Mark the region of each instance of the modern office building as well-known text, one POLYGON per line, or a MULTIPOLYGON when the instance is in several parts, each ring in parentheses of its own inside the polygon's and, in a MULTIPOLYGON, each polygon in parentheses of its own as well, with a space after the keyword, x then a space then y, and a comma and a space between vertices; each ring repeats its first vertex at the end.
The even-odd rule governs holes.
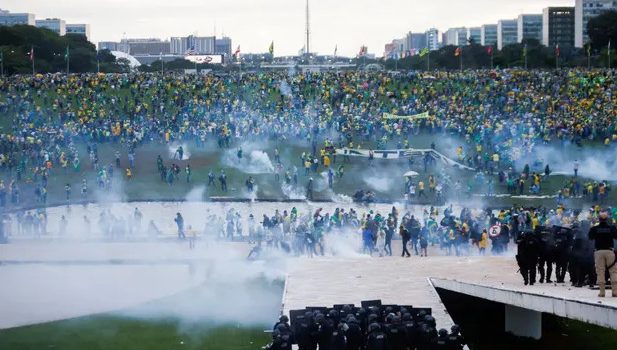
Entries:
POLYGON ((575 47, 583 47, 583 45, 589 41, 587 30, 587 25, 590 19, 599 15, 609 10, 617 10, 617 0, 576 0, 575 5, 575 47))
POLYGON ((88 24, 66 24, 66 33, 69 34, 77 34, 85 36, 89 41, 90 37, 90 25, 88 24))
POLYGON ((481 42, 480 40, 481 45, 486 46, 493 45, 497 45, 497 24, 486 24, 488 25, 483 25, 481 28, 481 42))
POLYGON ((65 35, 66 33, 66 23, 64 20, 56 18, 46 18, 48 19, 38 20, 35 21, 36 27, 49 29, 50 30, 56 33, 61 36, 65 35))
POLYGON ((448 29, 445 33, 445 40, 444 45, 452 45, 456 46, 467 45, 467 28, 463 27, 458 28, 452 28, 448 29))
POLYGON ((518 22, 515 18, 514 20, 499 20, 497 26, 497 48, 500 50, 507 45, 513 44, 518 42, 518 22))
POLYGON ((214 53, 217 54, 221 54, 227 56, 225 57, 230 57, 232 53, 232 42, 231 38, 227 37, 224 37, 220 38, 216 38, 215 41, 215 48, 214 53))
POLYGON ((557 45, 561 47, 574 46, 575 42, 575 7, 549 7, 544 9, 543 10, 543 33, 542 44, 546 46, 553 47, 557 45))
POLYGON ((4 10, 0 10, 0 25, 8 26, 19 25, 29 25, 34 26, 36 23, 35 19, 35 15, 30 13, 13 13, 4 10))
POLYGON ((481 42, 481 27, 472 27, 467 29, 467 35, 466 33, 467 40, 470 44, 472 42, 476 44, 480 44, 481 42))
POLYGON ((543 14, 520 14, 517 19, 517 40, 520 44, 523 40, 534 39, 540 42, 542 41, 543 18, 543 14))
POLYGON ((206 37, 200 37, 191 35, 186 37, 172 37, 170 40, 170 53, 178 55, 183 55, 187 53, 200 54, 211 54, 215 53, 216 47, 216 39, 214 36, 206 37))
POLYGON ((119 43, 117 42, 99 42, 98 45, 98 50, 104 50, 115 51, 119 51, 119 43))
POLYGON ((146 55, 151 55, 170 54, 170 42, 152 38, 148 38, 146 39, 124 39, 119 43, 117 47, 119 51, 125 52, 133 56, 146 55))
POLYGON ((439 41, 439 32, 436 28, 431 28, 425 32, 426 39, 427 43, 427 47, 432 51, 438 50, 440 46, 439 41))

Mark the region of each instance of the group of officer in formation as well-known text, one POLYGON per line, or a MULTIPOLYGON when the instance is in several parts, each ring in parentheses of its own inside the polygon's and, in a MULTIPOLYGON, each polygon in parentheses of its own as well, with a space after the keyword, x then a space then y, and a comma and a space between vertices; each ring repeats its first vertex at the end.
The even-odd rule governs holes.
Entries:
POLYGON ((555 283, 565 283, 565 276, 568 271, 572 286, 579 287, 586 285, 593 287, 596 283, 599 288, 599 297, 604 297, 606 285, 610 283, 613 297, 617 297, 617 258, 614 248, 614 242, 617 238, 617 228, 612 225, 607 212, 601 212, 598 217, 598 225, 591 226, 590 220, 574 221, 570 227, 556 226, 537 226, 532 230, 523 231, 517 239, 518 251, 516 257, 525 285, 532 285, 536 283, 537 272, 539 272, 539 283, 552 283, 552 273, 555 266, 555 283))
POLYGON ((279 320, 274 326, 271 343, 262 349, 269 350, 291 350, 293 344, 297 344, 299 350, 404 350, 463 349, 465 344, 458 325, 453 325, 450 331, 443 329, 436 330, 436 323, 429 309, 417 309, 410 307, 392 305, 388 306, 378 304, 371 306, 355 307, 351 305, 340 305, 333 308, 309 308, 290 312, 292 319, 291 325, 287 316, 281 316, 279 320))

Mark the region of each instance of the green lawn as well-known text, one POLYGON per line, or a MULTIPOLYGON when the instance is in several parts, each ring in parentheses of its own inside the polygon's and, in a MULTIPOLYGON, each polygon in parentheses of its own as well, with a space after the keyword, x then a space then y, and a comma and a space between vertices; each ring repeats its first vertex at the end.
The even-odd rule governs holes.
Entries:
POLYGON ((212 350, 255 350, 268 343, 270 338, 269 334, 264 333, 264 328, 254 328, 238 327, 230 325, 224 326, 216 326, 209 324, 195 324, 187 326, 176 320, 147 320, 108 316, 96 316, 18 328, 0 331, 0 349, 12 350, 49 349, 74 350, 120 350, 142 349, 155 350, 189 349, 212 350))
POLYGON ((139 305, 113 313, 95 315, 22 327, 0 330, 0 350, 31 350, 50 349, 73 350, 170 350, 174 349, 227 350, 256 350, 269 343, 271 336, 263 330, 269 329, 276 319, 281 306, 281 298, 283 291, 283 281, 270 281, 257 277, 241 284, 227 285, 204 285, 164 298, 139 305), (254 305, 255 309, 246 311, 243 318, 236 316, 228 316, 225 321, 216 318, 216 311, 208 311, 215 303, 218 309, 232 309, 238 305, 254 305), (225 292, 228 287, 250 290, 252 293, 237 293, 233 290, 225 292), (193 304, 191 310, 187 310, 189 299, 193 304), (212 300, 213 295, 220 296, 220 300, 212 300))
MULTIPOLYGON (((212 139, 205 147, 197 149, 193 143, 188 143, 187 149, 191 154, 190 159, 181 161, 169 159, 169 145, 150 144, 138 147, 133 179, 129 181, 125 178, 123 169, 114 168, 116 200, 183 200, 196 187, 206 185, 208 172, 212 170, 217 178, 223 168, 228 176, 229 193, 222 192, 217 181, 215 187, 209 187, 200 199, 221 196, 239 198, 249 198, 244 183, 250 174, 228 164, 237 162, 236 153, 238 143, 228 150, 220 150, 212 139), (162 155, 165 165, 178 164, 182 170, 179 181, 170 186, 161 181, 156 168, 156 155, 162 155), (188 162, 193 170, 192 183, 186 183, 183 169, 188 162), (226 151, 230 161, 224 161, 226 151)), ((350 196, 359 189, 369 189, 375 191, 379 201, 399 201, 403 199, 404 173, 410 168, 407 160, 390 160, 376 159, 373 166, 369 167, 367 158, 351 158, 351 162, 344 164, 345 172, 343 178, 334 180, 334 193, 350 196)), ((81 179, 88 179, 90 192, 89 201, 106 197, 95 194, 95 172, 91 169, 84 145, 80 145, 81 171, 52 169, 49 184, 48 204, 66 204, 64 188, 66 183, 72 184, 72 201, 80 200, 81 179)), ((294 165, 298 168, 299 180, 296 192, 304 194, 308 179, 300 163, 301 152, 310 152, 310 144, 300 142, 293 144, 270 141, 257 144, 247 143, 243 149, 245 160, 253 150, 265 150, 274 163, 274 149, 278 147, 285 170, 294 165)), ((258 187, 257 198, 282 199, 287 198, 281 187, 283 180, 276 182, 274 174, 252 174, 258 187)), ((411 146, 417 148, 429 148, 431 142, 436 142, 439 150, 445 153, 453 153, 452 143, 441 144, 439 136, 431 135, 418 135, 411 138, 411 146)), ((492 198, 489 203, 495 206, 517 204, 555 206, 555 199, 528 199, 492 198)), ((315 199, 332 199, 332 194, 327 189, 327 178, 323 176, 325 168, 321 166, 318 172, 308 175, 316 179, 315 190, 315 199)), ((542 183, 542 195, 554 195, 568 180, 568 176, 552 176, 542 183)), ((25 174, 21 189, 23 206, 38 205, 34 193, 34 187, 29 179, 33 175, 25 174)), ((447 168, 446 170, 452 181, 459 180, 464 188, 476 172, 447 168)), ((102 164, 114 163, 114 154, 119 145, 105 144, 99 146, 99 156, 102 164)), ((418 177, 428 185, 428 175, 437 175, 444 167, 440 165, 425 173, 419 158, 411 168, 421 173, 418 177)), ((460 201, 478 204, 488 201, 475 197, 470 200, 462 193, 451 193, 460 201)), ((505 184, 500 185, 494 175, 495 193, 506 193, 505 184)), ((580 206, 591 204, 584 200, 573 200, 569 204, 580 206)), ((486 185, 474 187, 473 192, 486 194, 486 185)), ((126 167, 128 163, 125 149, 122 153, 122 167, 126 167)), ((338 156, 333 169, 337 169, 344 159, 338 156)), ((608 203, 614 202, 617 198, 613 190, 609 197, 608 203)), ((0 176, 8 181, 12 175, 5 172, 0 176)), ((429 193, 429 201, 433 199, 429 193)))

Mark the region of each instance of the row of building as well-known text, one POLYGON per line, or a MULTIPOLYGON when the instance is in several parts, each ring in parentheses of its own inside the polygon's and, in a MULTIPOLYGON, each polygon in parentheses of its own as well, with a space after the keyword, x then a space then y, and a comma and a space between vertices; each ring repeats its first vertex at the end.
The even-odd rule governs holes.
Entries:
POLYGON ((37 20, 35 14, 29 13, 12 13, 8 11, 0 9, 0 25, 8 26, 19 25, 29 25, 48 29, 62 36, 66 34, 78 34, 83 35, 90 41, 90 24, 77 24, 67 23, 64 20, 56 18, 50 18, 37 20))
MULTIPOLYGON (((190 35, 185 37, 172 37, 168 40, 152 39, 124 39, 119 42, 98 42, 98 50, 107 49, 122 52, 137 58, 143 57, 144 61, 152 61, 154 56, 158 57, 164 54, 170 60, 188 53, 198 55, 223 55, 227 57, 231 56, 232 50, 232 40, 227 37, 218 38, 214 36, 200 36, 190 35)), ((59 18, 50 18, 37 20, 35 14, 29 13, 14 13, 0 9, 0 25, 8 26, 19 25, 29 25, 48 29, 62 36, 69 33, 84 35, 90 41, 90 24, 71 24, 59 18)))
POLYGON ((587 25, 590 19, 609 10, 617 10, 617 0, 575 0, 575 7, 550 7, 544 8, 541 14, 521 14, 517 18, 500 20, 493 24, 487 24, 477 27, 465 27, 451 28, 441 34, 441 40, 437 29, 432 28, 423 33, 408 33, 404 38, 395 40, 385 45, 385 56, 389 57, 396 56, 414 55, 424 49, 435 50, 448 45, 461 46, 473 43, 489 46, 495 46, 500 50, 507 45, 521 42, 528 39, 536 39, 546 46, 553 47, 557 46, 564 47, 572 46, 582 48, 589 40, 587 29, 587 25))
POLYGON ((111 51, 120 51, 136 57, 141 56, 178 55, 184 55, 188 53, 200 55, 203 54, 217 54, 229 57, 232 52, 232 40, 228 37, 217 38, 216 36, 198 36, 190 35, 185 37, 172 37, 168 40, 164 40, 152 38, 144 39, 123 39, 119 42, 115 42, 107 41, 98 43, 98 49, 101 50, 107 49, 111 51))

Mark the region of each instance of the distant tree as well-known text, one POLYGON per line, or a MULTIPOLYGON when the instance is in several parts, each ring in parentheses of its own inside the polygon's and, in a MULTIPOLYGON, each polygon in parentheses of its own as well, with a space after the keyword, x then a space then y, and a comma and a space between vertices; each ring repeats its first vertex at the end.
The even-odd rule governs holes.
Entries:
MULTIPOLYGON (((4 56, 5 72, 9 74, 21 73, 26 74, 31 73, 32 69, 29 57, 30 50, 34 49, 35 67, 36 72, 44 73, 53 72, 64 72, 66 68, 65 52, 68 46, 70 58, 70 71, 75 72, 89 72, 96 71, 96 50, 94 45, 88 41, 84 36, 76 34, 69 34, 61 36, 47 29, 24 25, 0 26, 0 47, 4 56)), ((113 61, 111 61, 108 68, 113 68, 113 61)))
POLYGON ((118 68, 119 66, 121 72, 130 72, 131 70, 131 65, 129 59, 122 57, 123 58, 118 58, 116 62, 117 62, 118 68))
POLYGON ((594 50, 606 48, 610 39, 613 48, 617 46, 617 11, 611 10, 612 11, 607 11, 596 17, 590 19, 587 27, 588 33, 594 50))

